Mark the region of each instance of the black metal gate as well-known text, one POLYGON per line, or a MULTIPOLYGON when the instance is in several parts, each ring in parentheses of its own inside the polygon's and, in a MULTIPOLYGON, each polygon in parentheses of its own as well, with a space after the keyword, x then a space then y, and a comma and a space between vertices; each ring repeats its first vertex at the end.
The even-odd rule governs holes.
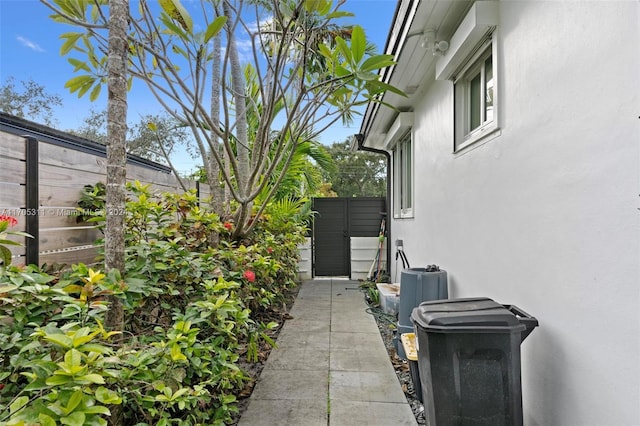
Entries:
POLYGON ((380 224, 386 210, 386 203, 385 198, 374 197, 348 198, 313 198, 313 208, 316 213, 314 221, 313 234, 313 264, 315 276, 350 276, 350 237, 374 237, 379 235, 380 224))

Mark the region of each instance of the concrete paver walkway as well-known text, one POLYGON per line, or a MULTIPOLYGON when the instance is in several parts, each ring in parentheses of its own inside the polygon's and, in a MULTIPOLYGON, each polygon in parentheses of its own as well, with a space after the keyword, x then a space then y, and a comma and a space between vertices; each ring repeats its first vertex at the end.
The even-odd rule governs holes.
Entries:
POLYGON ((240 421, 238 426, 270 425, 323 426, 377 425, 381 426, 416 425, 415 418, 397 379, 374 318, 365 311, 367 307, 357 282, 340 279, 317 279, 303 283, 290 314, 293 318, 285 323, 277 339, 278 348, 273 349, 250 398, 250 402, 240 421))

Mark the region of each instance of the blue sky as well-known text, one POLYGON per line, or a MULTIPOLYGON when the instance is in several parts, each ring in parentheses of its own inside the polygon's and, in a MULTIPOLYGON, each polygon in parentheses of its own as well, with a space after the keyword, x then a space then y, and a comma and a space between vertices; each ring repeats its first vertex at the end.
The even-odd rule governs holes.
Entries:
MULTIPOLYGON (((63 86, 73 75, 73 69, 66 58, 59 55, 61 41, 58 36, 70 28, 53 22, 49 17, 50 11, 37 0, 0 0, 0 85, 3 85, 8 77, 14 77, 17 87, 21 87, 19 83, 31 79, 44 86, 49 93, 63 97, 63 108, 56 111, 57 127, 64 129, 78 128, 91 108, 102 109, 106 104, 105 90, 96 102, 91 103, 86 96, 80 99, 74 94, 69 93, 63 86)), ((355 23, 363 27, 370 41, 377 45, 379 53, 384 49, 396 5, 395 0, 349 0, 341 9, 354 12, 355 18, 345 19, 345 23, 355 23)), ((161 108, 151 96, 147 94, 141 84, 134 84, 134 89, 129 96, 129 120, 135 122, 138 115, 160 112, 161 108)), ((350 128, 343 127, 341 123, 336 125, 321 136, 321 142, 325 144, 342 141, 347 137, 358 132, 361 118, 357 116, 350 128)), ((178 170, 186 170, 192 168, 188 158, 179 159, 178 170)))

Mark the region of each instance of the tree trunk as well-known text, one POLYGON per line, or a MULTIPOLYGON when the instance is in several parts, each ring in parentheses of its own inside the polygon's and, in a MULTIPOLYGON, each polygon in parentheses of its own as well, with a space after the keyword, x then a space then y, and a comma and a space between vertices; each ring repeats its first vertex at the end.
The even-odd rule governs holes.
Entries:
MULTIPOLYGON (((212 82, 212 92, 210 113, 212 122, 219 128, 220 120, 220 94, 222 85, 221 78, 221 51, 222 49, 220 36, 216 36, 213 41, 212 82)), ((223 218, 225 202, 224 188, 220 183, 220 176, 221 170, 220 165, 216 159, 213 152, 210 152, 208 158, 204 157, 204 161, 208 161, 208 167, 205 168, 212 196, 211 206, 213 211, 223 218)), ((211 146, 208 148, 213 151, 221 158, 223 158, 223 150, 216 132, 212 128, 211 133, 211 146)), ((210 238, 210 245, 216 247, 219 242, 219 235, 216 231, 210 238)))
MULTIPOLYGON (((110 16, 109 26, 108 69, 107 159, 106 218, 105 241, 105 269, 109 271, 115 269, 124 274, 125 263, 124 252, 125 247, 124 230, 126 166, 127 98, 127 33, 129 10, 128 0, 109 0, 110 16)), ((110 306, 105 319, 106 326, 111 329, 122 330, 124 323, 123 305, 117 297, 110 297, 110 306)))
MULTIPOLYGON (((247 129, 246 100, 246 94, 244 76, 240 62, 234 30, 234 25, 227 21, 230 28, 228 34, 228 52, 231 71, 231 79, 235 110, 236 142, 236 153, 238 165, 238 173, 236 180, 238 189, 239 201, 243 206, 247 203, 246 197, 250 192, 250 188, 247 187, 250 171, 249 164, 249 142, 247 129)), ((231 21, 232 14, 228 3, 224 1, 224 11, 231 21)), ((244 224, 238 223, 238 227, 244 224)))

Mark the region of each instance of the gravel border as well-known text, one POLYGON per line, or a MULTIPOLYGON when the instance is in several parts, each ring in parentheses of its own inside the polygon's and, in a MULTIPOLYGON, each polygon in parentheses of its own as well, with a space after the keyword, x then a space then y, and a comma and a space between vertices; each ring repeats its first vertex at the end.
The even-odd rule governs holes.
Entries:
POLYGON ((397 355, 394 340, 396 334, 397 322, 392 320, 390 315, 386 314, 378 307, 369 305, 368 313, 372 314, 376 321, 382 338, 402 389, 417 421, 418 425, 426 425, 426 420, 424 416, 424 407, 418 398, 415 393, 408 362, 397 355))

